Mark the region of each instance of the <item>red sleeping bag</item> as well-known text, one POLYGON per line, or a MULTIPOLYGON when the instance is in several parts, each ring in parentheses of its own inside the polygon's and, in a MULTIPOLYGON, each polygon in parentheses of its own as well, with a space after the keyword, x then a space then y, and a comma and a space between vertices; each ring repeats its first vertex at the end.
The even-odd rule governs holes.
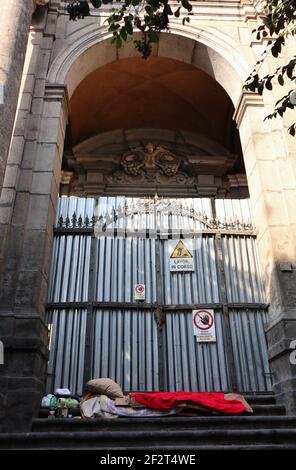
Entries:
POLYGON ((215 411, 230 414, 239 414, 246 411, 245 406, 238 400, 229 400, 224 398, 224 393, 220 392, 187 392, 180 391, 176 392, 162 392, 140 393, 135 393, 129 394, 139 403, 148 408, 155 410, 169 410, 175 407, 182 402, 192 402, 203 406, 215 411))

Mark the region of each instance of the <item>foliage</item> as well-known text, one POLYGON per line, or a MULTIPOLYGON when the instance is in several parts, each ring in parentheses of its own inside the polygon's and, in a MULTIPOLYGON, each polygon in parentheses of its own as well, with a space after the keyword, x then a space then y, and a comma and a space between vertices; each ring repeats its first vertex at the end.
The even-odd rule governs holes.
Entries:
MULTIPOLYGON (((276 102, 275 109, 264 119, 271 119, 278 116, 283 116, 287 109, 294 109, 296 102, 296 83, 295 79, 296 61, 296 54, 291 58, 288 63, 282 66, 278 66, 272 73, 260 77, 260 66, 266 62, 266 57, 270 54, 277 59, 285 46, 287 38, 293 38, 295 41, 296 29, 296 0, 266 0, 261 15, 262 24, 252 32, 256 34, 256 40, 260 40, 267 39, 266 47, 261 57, 257 62, 245 85, 245 89, 262 94, 264 90, 272 90, 275 80, 279 85, 283 86, 286 81, 290 81, 294 82, 293 88, 276 102)), ((291 135, 295 137, 296 129, 296 121, 290 125, 288 130, 291 135)), ((296 41, 295 43, 295 52, 296 50, 296 41)))
MULTIPOLYGON (((69 0, 67 8, 71 20, 83 18, 90 15, 90 4, 95 8, 101 8, 105 5, 113 6, 107 19, 109 31, 114 35, 112 41, 118 49, 126 40, 133 40, 135 47, 146 60, 151 53, 152 43, 158 42, 160 32, 169 30, 169 21, 170 17, 180 18, 181 12, 181 8, 184 8, 188 15, 192 12, 192 6, 188 0, 177 0, 178 5, 174 12, 169 4, 169 0, 126 0, 122 1, 104 0, 69 0), (140 39, 133 39, 133 34, 135 29, 139 30, 142 34, 140 39)), ((182 22, 189 22, 189 16, 184 16, 182 22)))

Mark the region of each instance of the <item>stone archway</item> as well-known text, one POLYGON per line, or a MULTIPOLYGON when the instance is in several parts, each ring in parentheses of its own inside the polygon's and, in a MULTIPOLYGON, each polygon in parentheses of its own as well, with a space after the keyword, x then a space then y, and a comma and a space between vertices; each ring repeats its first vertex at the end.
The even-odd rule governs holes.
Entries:
MULTIPOLYGON (((258 243, 259 255, 265 286, 266 299, 270 302, 270 346, 286 336, 281 321, 293 319, 295 312, 295 301, 288 300, 285 293, 295 281, 296 273, 293 268, 296 258, 295 248, 296 244, 296 232, 291 202, 295 193, 295 181, 291 182, 290 190, 286 190, 285 175, 287 171, 287 164, 285 160, 288 154, 288 148, 282 145, 285 140, 284 129, 264 121, 266 111, 262 98, 252 94, 241 92, 243 82, 252 65, 245 60, 241 47, 229 36, 214 29, 202 30, 195 25, 185 29, 175 23, 172 27, 172 33, 161 35, 160 41, 153 51, 153 56, 174 58, 198 67, 219 82, 229 95, 236 109, 234 117, 239 129, 255 223, 258 228, 258 243)), ((70 98, 80 82, 98 67, 120 59, 133 56, 135 52, 131 44, 118 51, 110 45, 109 36, 103 28, 89 26, 87 33, 62 51, 54 60, 48 75, 49 91, 62 83, 66 87, 70 98)), ((277 349, 271 351, 271 364, 278 383, 275 389, 279 394, 283 393, 281 383, 287 381, 286 375, 279 372, 278 361, 287 360, 289 352, 286 345, 279 356, 277 349)), ((291 395, 291 382, 288 378, 287 395, 291 395)), ((289 407, 295 409, 294 401, 289 407)))
MULTIPOLYGON (((219 83, 229 96, 235 108, 234 118, 238 125, 243 151, 247 175, 251 174, 253 170, 251 163, 257 158, 254 153, 254 147, 258 145, 258 135, 261 142, 259 152, 269 152, 271 147, 269 143, 269 126, 263 122, 264 114, 264 104, 261 97, 242 92, 243 83, 251 67, 244 57, 237 43, 232 37, 213 28, 208 30, 198 28, 196 24, 185 28, 177 23, 173 23, 169 34, 161 34, 159 44, 155 45, 152 52, 152 58, 169 58, 189 64, 200 69, 219 83)), ((115 63, 121 60, 137 56, 136 52, 132 43, 126 44, 123 48, 118 50, 111 45, 110 34, 103 28, 96 25, 90 25, 85 30, 83 35, 74 36, 73 42, 65 46, 53 60, 47 78, 48 83, 47 87, 48 101, 52 100, 53 94, 58 93, 61 99, 66 89, 64 105, 69 102, 80 83, 94 72, 107 64, 115 63)), ((256 183, 249 180, 250 193, 253 204, 256 225, 265 231, 266 226, 264 210, 262 206, 256 211, 257 195, 256 183)), ((262 263, 263 272, 270 271, 270 266, 266 267, 266 254, 263 250, 262 263)), ((62 120, 64 129, 68 116, 64 107, 62 120)), ((62 149, 63 139, 58 143, 62 149)))
MULTIPOLYGON (((213 31, 209 32, 190 27, 183 29, 178 25, 173 25, 170 33, 162 33, 158 44, 153 46, 152 57, 172 58, 197 67, 211 76, 227 91, 235 107, 237 105, 241 92, 243 82, 251 68, 238 51, 238 46, 230 36, 213 31)), ((65 84, 70 98, 80 82, 91 73, 102 66, 115 61, 130 57, 139 56, 132 43, 126 44, 123 48, 118 50, 112 45, 110 40, 111 36, 104 30, 92 27, 88 33, 75 41, 54 58, 47 77, 48 83, 65 84)))

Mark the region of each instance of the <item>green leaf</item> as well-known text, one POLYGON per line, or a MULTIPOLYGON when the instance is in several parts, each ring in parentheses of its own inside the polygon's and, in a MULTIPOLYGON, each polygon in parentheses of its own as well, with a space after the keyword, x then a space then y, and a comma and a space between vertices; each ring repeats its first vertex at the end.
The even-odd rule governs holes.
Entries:
POLYGON ((93 5, 94 8, 100 8, 102 4, 102 1, 100 0, 90 0, 92 5, 93 5))
POLYGON ((286 71, 288 78, 292 79, 293 73, 294 68, 296 64, 296 61, 292 60, 292 62, 291 60, 287 66, 287 73, 286 71))
POLYGON ((112 23, 111 25, 110 23, 109 30, 111 32, 113 32, 119 29, 120 27, 120 25, 116 23, 112 23))
POLYGON ((149 40, 151 43, 155 43, 159 42, 159 38, 158 34, 154 31, 153 30, 149 30, 148 32, 148 36, 149 40))
POLYGON ((280 74, 278 77, 278 82, 282 87, 284 84, 284 79, 282 75, 280 74))
POLYGON ((130 21, 129 17, 125 17, 124 19, 126 31, 127 31, 128 35, 132 35, 133 33, 133 26, 131 20, 130 21))
POLYGON ((258 90, 259 95, 262 95, 263 93, 264 86, 263 83, 259 83, 257 88, 258 90))
POLYGON ((120 48, 122 45, 122 40, 119 34, 116 34, 112 39, 112 43, 114 44, 116 48, 120 48))
POLYGON ((182 5, 186 10, 190 12, 191 10, 192 12, 192 6, 188 0, 181 0, 182 5))
POLYGON ((146 11, 148 15, 152 15, 154 12, 153 7, 150 5, 146 5, 145 7, 145 11, 146 11))
POLYGON ((284 46, 285 40, 283 36, 279 36, 276 40, 271 49, 272 54, 274 57, 278 57, 278 56, 281 51, 283 44, 284 46))
POLYGON ((120 31, 120 35, 124 42, 125 41, 127 40, 127 31, 125 27, 122 27, 120 31))
POLYGON ((267 79, 265 83, 265 88, 269 90, 273 90, 272 89, 271 77, 267 79))
POLYGON ((282 106, 278 108, 277 111, 280 116, 283 117, 283 115, 286 110, 286 106, 282 106))
POLYGON ((178 18, 180 17, 180 13, 181 7, 178 7, 176 11, 174 12, 174 16, 178 18))
POLYGON ((255 92, 257 88, 256 84, 254 82, 250 82, 252 83, 246 84, 246 88, 253 92, 255 92))

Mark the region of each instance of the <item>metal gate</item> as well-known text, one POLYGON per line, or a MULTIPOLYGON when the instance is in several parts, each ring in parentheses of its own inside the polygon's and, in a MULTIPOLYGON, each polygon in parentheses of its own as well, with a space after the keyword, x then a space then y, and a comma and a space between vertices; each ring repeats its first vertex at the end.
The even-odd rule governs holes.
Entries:
POLYGON ((58 205, 51 265, 47 312, 50 341, 50 352, 47 389, 49 393, 57 387, 66 387, 81 394, 85 382, 92 377, 111 377, 127 391, 178 390, 195 391, 269 391, 271 386, 264 326, 267 314, 267 307, 264 302, 256 251, 256 234, 252 226, 249 199, 237 200, 196 198, 176 199, 104 197, 99 199, 61 198, 58 205), (216 343, 197 343, 193 333, 192 308, 212 308, 215 313, 216 343), (169 257, 172 240, 190 238, 195 268, 192 272, 170 272, 169 257), (135 284, 146 284, 145 301, 134 301, 134 288, 135 284))

